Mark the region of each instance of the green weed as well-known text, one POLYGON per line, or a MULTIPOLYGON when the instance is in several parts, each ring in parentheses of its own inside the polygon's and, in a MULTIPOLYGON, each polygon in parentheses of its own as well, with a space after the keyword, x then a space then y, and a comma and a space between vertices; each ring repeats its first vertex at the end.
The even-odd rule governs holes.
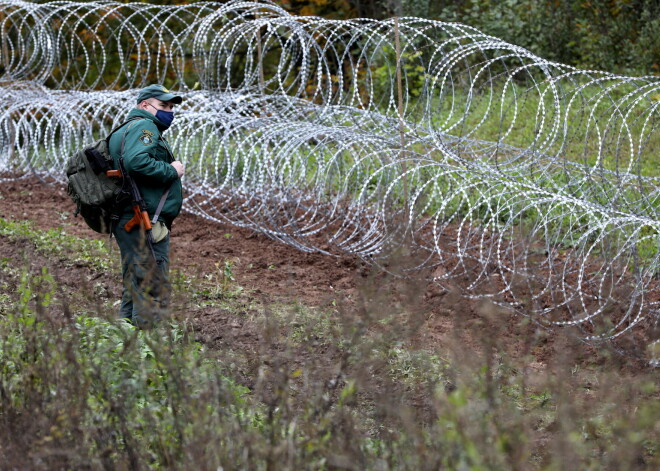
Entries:
POLYGON ((13 240, 25 239, 34 244, 38 251, 47 256, 60 256, 64 253, 73 254, 73 257, 63 259, 71 264, 80 264, 87 265, 99 271, 111 270, 109 251, 104 241, 100 240, 84 239, 69 235, 60 229, 52 229, 44 230, 38 229, 31 221, 24 221, 18 222, 0 218, 0 234, 13 240))

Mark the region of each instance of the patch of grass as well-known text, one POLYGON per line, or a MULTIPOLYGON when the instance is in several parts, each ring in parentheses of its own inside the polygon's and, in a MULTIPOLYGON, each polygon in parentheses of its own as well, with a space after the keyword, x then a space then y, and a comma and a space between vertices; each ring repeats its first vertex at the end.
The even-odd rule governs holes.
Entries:
POLYGON ((233 260, 226 259, 215 264, 216 269, 214 272, 205 274, 200 277, 192 277, 181 272, 175 272, 171 274, 171 280, 174 290, 179 297, 185 297, 187 302, 200 307, 231 307, 234 301, 240 297, 244 290, 236 281, 234 273, 234 269, 236 262, 233 260))
POLYGON ((330 343, 337 338, 336 326, 336 321, 337 311, 333 309, 329 309, 312 308, 301 303, 297 302, 290 305, 282 306, 279 311, 280 315, 280 320, 291 328, 291 340, 297 344, 304 345, 330 343))
POLYGON ((436 353, 438 352, 420 350, 416 350, 398 345, 394 345, 387 352, 379 354, 386 356, 389 367, 389 374, 392 380, 402 382, 407 385, 413 387, 424 382, 430 382, 436 384, 449 384, 449 377, 448 372, 449 364, 436 353))
POLYGON ((66 263, 87 265, 99 271, 107 271, 112 269, 109 253, 106 243, 102 240, 83 239, 70 235, 59 229, 40 230, 30 221, 12 221, 0 217, 0 234, 13 240, 24 239, 32 243, 39 252, 46 256, 55 256, 60 257, 64 254, 70 254, 74 256, 62 258, 66 263))

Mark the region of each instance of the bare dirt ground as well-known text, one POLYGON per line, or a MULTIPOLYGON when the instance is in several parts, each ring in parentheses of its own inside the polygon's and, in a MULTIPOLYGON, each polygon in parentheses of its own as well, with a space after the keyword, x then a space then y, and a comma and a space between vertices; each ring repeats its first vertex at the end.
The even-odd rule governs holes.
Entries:
MULTIPOLYGON (((529 357, 540 369, 555 352, 553 334, 523 321, 520 316, 485 307, 482 303, 452 295, 424 283, 394 282, 357 257, 347 256, 333 257, 320 254, 304 253, 254 232, 233 226, 220 224, 184 212, 174 223, 172 234, 172 270, 197 278, 216 276, 226 260, 231 262, 236 284, 244 288, 245 295, 269 304, 298 302, 311 307, 327 308, 333 306, 343 311, 374 309, 380 303, 395 306, 403 303, 416 315, 419 334, 415 336, 417 347, 431 348, 458 341, 470 348, 482 347, 484 338, 495 335, 511 357, 529 357)), ((12 220, 31 220, 38 227, 44 229, 56 228, 68 234, 83 238, 106 238, 86 227, 82 219, 72 217, 74 207, 63 186, 45 183, 33 177, 0 183, 0 217, 12 220)), ((262 333, 259 326, 216 307, 201 307, 188 304, 180 306, 183 316, 192 320, 200 340, 212 348, 220 348, 230 342, 248 349, 257 349, 262 333)), ((34 263, 47 265, 58 281, 73 290, 84 280, 86 267, 61 267, 58 259, 49 259, 32 254, 34 263)), ((25 245, 0 237, 0 257, 21 263, 21 258, 25 259, 25 245)), ((111 281, 102 296, 118 299, 120 295, 119 279, 111 281)), ((580 361, 593 362, 596 356, 593 348, 582 345, 580 361)), ((119 256, 115 245, 114 256, 119 256)))

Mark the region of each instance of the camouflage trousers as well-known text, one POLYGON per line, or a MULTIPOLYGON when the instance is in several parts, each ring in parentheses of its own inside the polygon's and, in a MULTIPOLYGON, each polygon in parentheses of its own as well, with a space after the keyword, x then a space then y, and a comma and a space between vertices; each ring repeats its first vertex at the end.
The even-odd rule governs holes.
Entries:
POLYGON ((120 249, 122 266, 123 291, 119 313, 121 317, 141 328, 150 327, 165 315, 169 302, 171 287, 169 280, 169 264, 170 238, 169 233, 163 240, 153 244, 153 254, 148 244, 144 230, 136 227, 129 233, 124 229, 124 225, 130 218, 122 218, 113 230, 114 235, 120 249))

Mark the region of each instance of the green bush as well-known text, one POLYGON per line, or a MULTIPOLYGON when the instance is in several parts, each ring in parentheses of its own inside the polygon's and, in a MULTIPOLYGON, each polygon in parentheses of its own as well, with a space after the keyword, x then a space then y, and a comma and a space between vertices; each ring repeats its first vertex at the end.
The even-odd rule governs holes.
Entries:
MULTIPOLYGON (((373 0, 364 2, 353 1, 355 11, 350 13, 358 17, 416 16, 444 21, 465 23, 488 34, 528 49, 541 57, 581 68, 636 75, 660 74, 660 3, 643 0, 592 0, 586 1, 556 0, 373 0)), ((278 2, 286 5, 286 0, 278 2)))
POLYGON ((9 455, 9 463, 44 469, 59 469, 65 467, 100 469, 110 465, 135 469, 146 467, 158 469, 189 460, 186 449, 203 429, 227 416, 239 422, 246 410, 243 397, 248 391, 222 376, 216 363, 204 358, 202 347, 193 341, 181 327, 173 325, 146 332, 138 330, 124 322, 112 322, 98 318, 59 312, 53 302, 58 288, 45 268, 40 275, 22 274, 14 313, 0 318, 0 382, 2 443, 10 443, 9 451, 28 450, 27 456, 9 455))
POLYGON ((637 75, 660 74, 660 3, 641 0, 600 0, 580 1, 558 0, 465 0, 460 2, 446 1, 432 2, 427 17, 445 21, 455 21, 465 23, 506 41, 527 48, 542 57, 582 68, 637 75))

